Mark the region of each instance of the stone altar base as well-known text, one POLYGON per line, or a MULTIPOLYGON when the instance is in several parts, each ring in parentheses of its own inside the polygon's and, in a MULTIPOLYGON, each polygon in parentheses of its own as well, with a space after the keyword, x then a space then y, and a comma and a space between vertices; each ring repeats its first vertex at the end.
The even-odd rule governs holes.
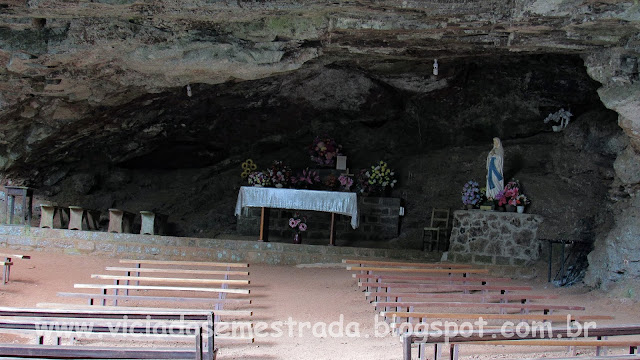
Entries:
POLYGON ((450 239, 449 260, 457 262, 469 262, 479 264, 512 265, 523 265, 533 263, 539 259, 541 245, 537 238, 538 227, 543 221, 542 216, 527 213, 521 214, 513 212, 501 212, 474 210, 459 210, 453 212, 453 226, 450 239))

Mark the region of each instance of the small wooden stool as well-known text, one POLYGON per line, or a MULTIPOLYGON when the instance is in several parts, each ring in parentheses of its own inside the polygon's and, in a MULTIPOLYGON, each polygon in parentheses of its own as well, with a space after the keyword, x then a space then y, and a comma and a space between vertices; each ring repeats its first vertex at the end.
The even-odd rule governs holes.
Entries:
POLYGON ((134 213, 129 212, 118 209, 109 209, 109 223, 108 232, 113 233, 131 233, 131 227, 134 221, 135 215, 134 213))
POLYGON ((54 219, 57 212, 59 218, 60 224, 60 228, 64 228, 68 226, 69 220, 70 218, 69 209, 54 205, 46 204, 41 204, 41 213, 40 228, 54 228, 54 219))
POLYGON ((153 235, 157 234, 159 235, 164 234, 164 230, 168 216, 163 214, 155 213, 151 211, 140 211, 141 217, 141 229, 140 234, 144 234, 153 235))
POLYGON ((70 217, 68 229, 73 230, 83 230, 82 224, 84 219, 87 230, 95 230, 99 229, 98 219, 99 221, 100 211, 85 209, 78 206, 69 206, 70 213, 70 217))

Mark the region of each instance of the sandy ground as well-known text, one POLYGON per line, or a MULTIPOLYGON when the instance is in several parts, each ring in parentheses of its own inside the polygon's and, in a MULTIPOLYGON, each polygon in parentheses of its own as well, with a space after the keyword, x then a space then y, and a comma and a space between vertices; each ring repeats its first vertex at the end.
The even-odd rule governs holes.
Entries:
MULTIPOLYGON (((402 359, 401 346, 398 337, 388 334, 379 336, 385 327, 376 327, 375 312, 372 305, 368 304, 350 273, 341 268, 250 265, 251 293, 254 324, 263 323, 271 328, 259 332, 265 337, 258 337, 254 344, 237 344, 217 343, 220 348, 218 359, 402 359)), ((89 277, 95 273, 106 273, 105 266, 118 266, 117 259, 42 253, 32 253, 32 260, 15 260, 10 283, 0 287, 0 306, 31 307, 43 302, 72 303, 82 304, 84 300, 56 297, 58 291, 74 292, 73 283, 97 283, 89 277)), ((587 308, 586 314, 604 314, 616 316, 616 323, 640 323, 640 305, 627 299, 617 299, 599 291, 591 291, 579 285, 569 288, 555 288, 545 282, 535 281, 513 281, 514 285, 532 285, 536 294, 555 294, 561 297, 544 303, 583 305, 587 308)), ((501 346, 462 347, 461 355, 475 359, 561 356, 566 353, 566 348, 517 348, 501 346)), ((26 341, 3 336, 2 341, 26 341)))

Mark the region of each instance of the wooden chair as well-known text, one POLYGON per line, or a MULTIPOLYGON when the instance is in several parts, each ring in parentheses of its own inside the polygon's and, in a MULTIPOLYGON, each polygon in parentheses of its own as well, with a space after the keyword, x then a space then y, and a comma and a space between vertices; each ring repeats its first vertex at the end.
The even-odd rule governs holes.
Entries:
POLYGON ((440 250, 440 243, 441 233, 444 240, 445 250, 446 250, 448 239, 450 209, 441 209, 433 208, 432 211, 430 226, 423 228, 423 250, 426 250, 426 245, 425 236, 427 232, 430 233, 429 246, 429 251, 440 250), (435 240, 434 237, 434 232, 435 234, 435 240))

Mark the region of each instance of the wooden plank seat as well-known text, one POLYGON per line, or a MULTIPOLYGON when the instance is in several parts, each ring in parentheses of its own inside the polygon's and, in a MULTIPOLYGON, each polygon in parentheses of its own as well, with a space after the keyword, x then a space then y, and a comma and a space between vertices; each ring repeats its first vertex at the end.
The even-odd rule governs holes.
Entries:
POLYGON ((480 276, 466 277, 442 276, 403 276, 375 274, 352 274, 352 277, 356 278, 360 283, 375 283, 378 281, 383 282, 380 280, 398 281, 398 280, 409 283, 414 281, 419 282, 439 282, 443 283, 450 282, 466 282, 464 283, 478 282, 485 284, 497 282, 510 282, 511 278, 501 278, 488 276, 484 277, 480 276))
POLYGON ((202 275, 216 275, 239 276, 249 276, 250 273, 246 271, 220 270, 210 270, 188 269, 164 268, 140 268, 118 267, 106 267, 106 271, 121 271, 127 273, 127 275, 134 272, 141 273, 172 273, 179 274, 202 275))
POLYGON ((32 345, 0 344, 0 354, 3 358, 30 359, 40 358, 53 359, 201 359, 203 358, 197 350, 172 348, 164 348, 150 347, 142 348, 120 347, 104 347, 70 346, 32 345))
POLYGON ((235 280, 231 279, 207 279, 185 278, 170 278, 150 277, 119 275, 114 275, 92 274, 90 278, 96 279, 121 281, 127 281, 134 280, 140 282, 153 282, 199 284, 218 284, 241 285, 249 285, 250 281, 245 279, 239 279, 235 280))
POLYGON ((143 348, 115 348, 128 355, 116 355, 114 348, 102 347, 97 351, 105 351, 105 358, 155 358, 214 359, 216 351, 214 340, 214 314, 210 311, 190 311, 186 310, 174 311, 163 309, 124 310, 84 309, 18 308, 0 307, 0 332, 18 333, 31 332, 37 336, 39 345, 32 346, 16 345, 10 349, 4 344, 0 351, 0 356, 32 356, 55 357, 58 350, 63 354, 81 354, 86 358, 99 358, 92 350, 97 349, 86 346, 60 346, 60 337, 65 336, 75 337, 88 333, 101 333, 104 340, 107 333, 117 337, 128 336, 137 341, 142 341, 147 335, 162 336, 180 335, 185 336, 194 335, 195 346, 188 348, 172 348, 157 352, 144 353, 143 348), (42 345, 45 333, 57 337, 57 345, 50 347, 42 345), (206 346, 207 352, 202 353, 206 346), (138 351, 142 355, 135 355, 138 351), (40 349, 46 350, 43 354, 40 349))
POLYGON ((156 212, 150 211, 140 211, 141 217, 141 227, 140 234, 153 235, 161 235, 165 233, 165 229, 168 217, 168 215, 162 214, 156 212))
POLYGON ((132 226, 135 218, 135 214, 130 212, 119 209, 111 208, 108 209, 109 213, 109 220, 108 233, 132 233, 132 226))
MULTIPOLYGON (((171 310, 186 313, 192 311, 199 312, 204 310, 184 309, 167 309, 152 307, 138 307, 110 306, 94 305, 94 306, 82 304, 52 303, 39 303, 35 306, 42 308, 68 309, 72 310, 76 309, 81 310, 89 310, 93 308, 99 309, 110 310, 135 311, 142 311, 146 310, 150 311, 165 310, 171 310)), ((253 316, 253 312, 250 310, 218 310, 215 315, 222 316, 245 317, 253 316)))
POLYGON ((67 228, 69 223, 70 217, 70 212, 69 208, 51 204, 41 204, 41 209, 40 228, 55 228, 54 221, 57 214, 58 220, 60 225, 59 228, 67 228))
POLYGON ((379 267, 354 267, 350 266, 345 269, 352 271, 368 272, 369 273, 374 272, 415 273, 447 274, 460 274, 464 276, 466 274, 485 274, 489 273, 489 269, 480 269, 472 268, 454 269, 420 268, 413 268, 379 267))
MULTIPOLYGON (((508 340, 509 344, 530 339, 556 341, 560 339, 573 339, 570 341, 593 338, 600 339, 607 337, 634 335, 640 334, 640 324, 625 324, 623 325, 601 325, 588 327, 588 331, 578 331, 574 328, 565 326, 551 327, 544 327, 539 331, 531 331, 513 336, 514 332, 506 332, 502 329, 478 329, 465 333, 445 331, 413 332, 402 335, 403 360, 411 360, 412 344, 419 344, 419 358, 425 358, 425 347, 430 344, 434 345, 434 359, 438 360, 442 358, 441 350, 446 344, 450 346, 450 359, 458 360, 458 349, 461 344, 486 344, 490 342, 508 340)), ((599 356, 600 345, 604 343, 599 343, 596 352, 599 356)))
POLYGON ((13 259, 15 258, 25 260, 31 259, 30 255, 0 253, 0 258, 4 258, 6 260, 0 262, 3 267, 3 284, 8 283, 10 279, 11 267, 13 264, 13 259))
POLYGON ((343 259, 342 263, 346 264, 363 265, 372 265, 381 266, 398 267, 421 268, 447 268, 451 269, 458 268, 471 268, 474 266, 470 264, 446 263, 421 263, 403 262, 381 261, 369 260, 365 260, 343 259))
POLYGON ((252 299, 233 299, 225 298, 225 299, 201 297, 181 297, 163 296, 133 295, 127 295, 120 293, 117 295, 111 295, 84 293, 58 292, 57 296, 62 297, 83 298, 88 300, 88 305, 94 305, 94 300, 104 300, 103 305, 106 305, 106 300, 127 300, 143 302, 145 301, 160 302, 166 301, 169 302, 183 302, 202 303, 213 304, 221 302, 232 304, 247 305, 252 303, 252 299))
POLYGON ((528 291, 533 290, 531 286, 496 285, 484 285, 480 284, 476 285, 468 284, 440 284, 434 283, 430 284, 420 283, 371 283, 369 284, 363 283, 358 286, 374 287, 377 288, 384 288, 388 289, 392 288, 401 289, 410 289, 422 292, 433 292, 456 291, 471 291, 475 290, 484 291, 528 291))
POLYGON ((196 266, 215 267, 238 268, 242 268, 249 267, 249 263, 232 263, 212 262, 190 261, 180 261, 160 260, 138 259, 140 260, 130 259, 120 259, 119 262, 123 264, 133 264, 139 267, 144 264, 153 265, 163 265, 186 266, 196 266))
POLYGON ((100 211, 88 209, 78 206, 69 206, 70 218, 68 228, 70 230, 99 230, 99 223, 100 211), (83 228, 83 224, 86 226, 83 228))
MULTIPOLYGON (((252 328, 253 324, 248 321, 238 321, 237 318, 252 316, 252 311, 239 311, 229 310, 219 311, 218 315, 214 314, 212 324, 208 319, 208 315, 212 313, 210 310, 145 307, 132 307, 92 306, 73 304, 38 303, 36 308, 22 309, 18 313, 14 309, 10 312, 4 311, 0 307, 0 317, 10 314, 15 314, 25 317, 29 317, 42 320, 53 317, 57 319, 65 319, 69 317, 78 318, 84 318, 103 322, 108 319, 121 321, 125 319, 138 326, 135 320, 142 319, 149 321, 171 321, 170 325, 179 327, 181 323, 186 323, 184 327, 193 329, 192 321, 198 324, 206 322, 216 330, 216 341, 227 343, 253 343, 255 339, 250 332, 240 330, 237 334, 232 332, 231 334, 218 333, 219 330, 227 332, 242 328, 252 328), (220 316, 228 316, 234 318, 231 322, 214 320, 220 316)), ((157 339, 163 336, 156 336, 157 339)))
POLYGON ((247 289, 209 288, 195 287, 164 286, 140 285, 120 285, 98 284, 74 284, 74 288, 91 289, 100 289, 106 291, 110 289, 113 290, 148 290, 171 291, 181 291, 204 292, 226 293, 239 294, 249 294, 251 290, 247 289))
POLYGON ((434 307, 443 308, 450 307, 454 308, 458 307, 467 309, 472 308, 492 308, 500 310, 502 312, 508 309, 514 309, 526 314, 530 311, 541 310, 546 314, 551 313, 555 310, 569 310, 582 311, 586 309, 583 306, 559 305, 520 303, 500 303, 486 302, 482 303, 466 302, 389 302, 384 301, 380 302, 373 302, 374 307, 384 307, 386 312, 391 308, 396 308, 396 311, 401 311, 400 308, 408 308, 407 312, 413 312, 415 308, 425 308, 434 307))
POLYGON ((518 301, 526 304, 529 300, 550 299, 557 299, 556 295, 522 294, 521 293, 515 294, 481 293, 475 294, 453 293, 432 293, 406 292, 365 292, 365 295, 369 297, 381 297, 386 298, 389 302, 391 298, 397 301, 401 301, 401 299, 411 298, 432 299, 450 299, 472 301, 501 301, 505 302, 510 301, 518 301))
POLYGON ((409 312, 384 311, 379 314, 384 318, 388 318, 392 319, 391 328, 401 332, 404 329, 409 329, 421 325, 428 326, 428 319, 434 319, 457 320, 465 319, 474 320, 484 319, 482 320, 504 320, 508 321, 513 320, 519 323, 534 321, 539 322, 566 322, 603 320, 611 320, 615 317, 606 315, 589 315, 559 314, 555 315, 549 314, 506 314, 484 313, 442 313, 420 312, 409 312), (418 320, 415 324, 413 320, 418 320))

